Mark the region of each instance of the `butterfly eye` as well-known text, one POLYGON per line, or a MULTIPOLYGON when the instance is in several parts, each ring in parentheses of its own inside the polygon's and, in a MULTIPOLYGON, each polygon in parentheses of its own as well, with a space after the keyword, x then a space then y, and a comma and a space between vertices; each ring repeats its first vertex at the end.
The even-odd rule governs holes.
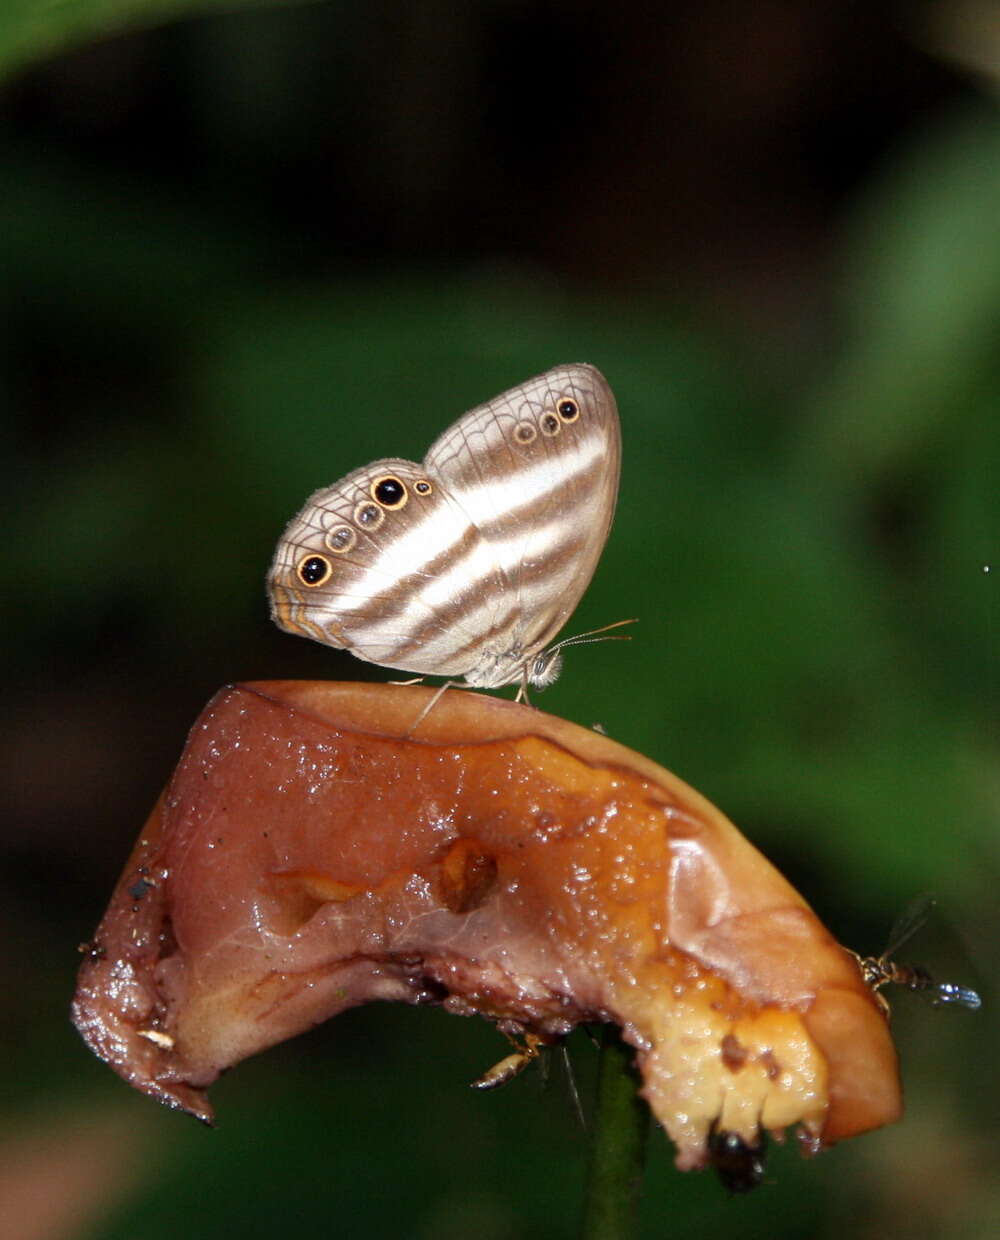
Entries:
POLYGON ((326 583, 332 572, 332 567, 330 562, 325 556, 311 555, 301 561, 297 569, 297 574, 301 582, 308 587, 316 587, 326 583))
POLYGON ((537 437, 537 430, 531 422, 523 421, 517 424, 514 431, 514 436, 517 442, 523 445, 531 444, 537 437))
POLYGON ((568 423, 576 421, 579 417, 580 411, 577 402, 571 398, 564 398, 558 402, 557 411, 563 422, 568 423))
POLYGON ((348 525, 338 525, 327 533, 324 540, 328 549, 336 553, 341 554, 349 550, 356 544, 356 532, 348 525))
POLYGON ((367 530, 372 530, 376 528, 382 523, 385 514, 383 509, 377 503, 369 502, 363 502, 356 507, 354 514, 354 521, 360 527, 367 530))
POLYGON ((546 413, 540 420, 540 427, 543 434, 548 437, 552 437, 559 433, 560 427, 559 419, 552 413, 546 413))
POLYGON ((397 510, 403 507, 408 499, 408 492, 402 481, 394 476, 387 476, 374 481, 370 489, 373 499, 384 508, 390 510, 397 510))
POLYGON ((431 483, 425 479, 420 479, 414 483, 414 490, 422 496, 430 495, 433 490, 431 483))

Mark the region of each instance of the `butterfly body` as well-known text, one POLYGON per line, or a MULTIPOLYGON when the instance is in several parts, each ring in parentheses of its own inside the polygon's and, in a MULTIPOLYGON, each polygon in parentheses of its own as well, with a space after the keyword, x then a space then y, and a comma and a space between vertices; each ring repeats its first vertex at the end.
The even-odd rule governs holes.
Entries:
POLYGON ((282 535, 268 579, 273 618, 284 629, 351 652, 369 662, 419 674, 462 678, 473 687, 494 688, 513 683, 547 685, 558 675, 560 657, 546 648, 570 616, 592 576, 609 531, 616 501, 620 459, 620 433, 614 396, 598 370, 582 364, 558 367, 466 413, 433 444, 421 464, 390 457, 353 471, 337 483, 313 494, 282 535))

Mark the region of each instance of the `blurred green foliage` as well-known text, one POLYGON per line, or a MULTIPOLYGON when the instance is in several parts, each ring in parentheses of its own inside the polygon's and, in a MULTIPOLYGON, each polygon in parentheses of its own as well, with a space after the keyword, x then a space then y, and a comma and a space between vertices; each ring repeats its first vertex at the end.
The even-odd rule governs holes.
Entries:
POLYGON ((0 75, 5 75, 23 68, 36 60, 65 50, 83 41, 172 20, 188 15, 250 7, 294 3, 298 0, 49 0, 45 4, 35 0, 5 0, 0 9, 0 75))
MULTIPOLYGON (((562 679, 539 703, 651 755, 706 793, 793 879, 839 938, 869 952, 915 891, 937 891, 946 916, 913 950, 938 973, 981 988, 987 1007, 978 1017, 928 1012, 901 998, 896 1022, 912 1111, 903 1124, 806 1163, 789 1150, 776 1152, 772 1188, 733 1203, 706 1177, 676 1175, 659 1134, 649 1156, 643 1234, 837 1237, 847 1228, 873 1235, 975 1237, 996 1234, 1000 1193, 989 1151, 1000 1095, 990 1064, 996 1043, 998 590, 1000 517, 1000 124, 995 109, 971 106, 943 113, 865 187, 842 235, 839 319, 814 350, 707 329, 662 295, 570 291, 533 264, 414 261, 290 276, 268 222, 133 177, 10 141, 0 171, 0 255, 7 336, 2 358, 10 518, 2 545, 6 638, 20 715, 11 725, 27 780, 42 788, 49 770, 29 742, 40 727, 87 790, 42 841, 22 836, 7 914, 25 939, 24 960, 8 964, 3 1035, 13 1103, 7 1131, 52 1106, 117 1116, 147 1154, 131 1185, 78 1233, 91 1239, 315 1233, 556 1240, 576 1234, 586 1144, 561 1093, 529 1077, 486 1099, 463 1088, 503 1051, 492 1029, 434 1013, 371 1007, 241 1067, 213 1091, 222 1126, 210 1133, 125 1091, 65 1028, 75 940, 85 937, 192 718, 216 685, 234 677, 383 677, 383 672, 270 630, 261 582, 279 531, 310 490, 381 454, 415 457, 465 408, 561 360, 598 363, 618 393, 626 447, 618 516, 602 563, 572 630, 638 615, 632 641, 571 650, 562 679), (121 821, 102 821, 105 788, 127 787, 121 821), (121 738, 121 752, 91 754, 88 730, 121 738), (67 875, 59 910, 46 903, 52 873, 67 875), (52 426, 32 416, 38 407, 65 411, 52 426)), ((0 67, 142 5, 50 6, 51 29, 28 25, 38 7, 26 3, 0 17, 0 67)), ((581 1035, 571 1045, 586 1098, 594 1052, 581 1035)))

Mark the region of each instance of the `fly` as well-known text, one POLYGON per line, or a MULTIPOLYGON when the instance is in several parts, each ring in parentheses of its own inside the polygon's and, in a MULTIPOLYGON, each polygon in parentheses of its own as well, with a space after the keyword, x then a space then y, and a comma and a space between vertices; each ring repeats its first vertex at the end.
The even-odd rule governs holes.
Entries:
POLYGON ((952 1006, 975 1010, 981 1007, 981 998, 975 990, 955 983, 937 981, 922 967, 897 963, 892 958, 917 932, 926 922, 935 905, 933 897, 925 894, 916 898, 900 915, 894 923, 885 950, 878 957, 862 957, 854 953, 861 969, 864 981, 875 994, 884 1009, 888 1013, 888 1004, 883 996, 878 993, 885 985, 891 983, 925 993, 933 1006, 952 1006))

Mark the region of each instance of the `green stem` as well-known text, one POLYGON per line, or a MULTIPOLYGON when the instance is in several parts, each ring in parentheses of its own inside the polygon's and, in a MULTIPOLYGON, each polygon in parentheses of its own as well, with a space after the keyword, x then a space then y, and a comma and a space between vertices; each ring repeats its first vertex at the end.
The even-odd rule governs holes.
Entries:
POLYGON ((627 1240, 637 1234, 638 1209, 649 1121, 648 1107, 638 1093, 639 1079, 633 1064, 634 1050, 624 1044, 617 1026, 607 1024, 603 1028, 597 1087, 597 1102, 586 1191, 583 1240, 627 1240))

